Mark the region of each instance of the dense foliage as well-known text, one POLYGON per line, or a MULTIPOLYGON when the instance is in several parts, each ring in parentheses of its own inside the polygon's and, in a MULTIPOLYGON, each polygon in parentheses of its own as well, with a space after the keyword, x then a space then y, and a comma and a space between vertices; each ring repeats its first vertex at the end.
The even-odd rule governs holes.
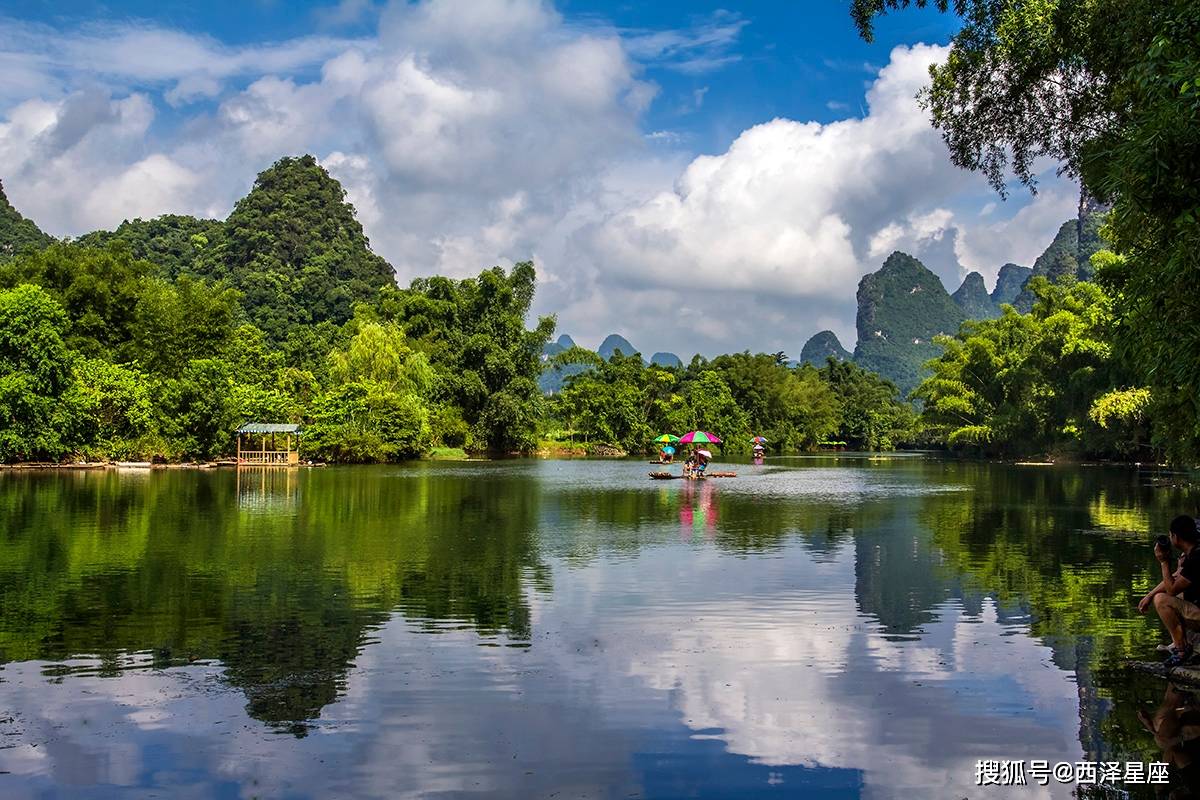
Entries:
POLYGON ((535 446, 542 413, 542 394, 536 385, 542 370, 541 353, 554 331, 554 317, 542 317, 532 331, 525 324, 534 296, 536 277, 532 262, 521 262, 508 273, 498 267, 481 273, 478 278, 457 281, 441 277, 415 280, 408 289, 387 289, 382 295, 380 310, 382 317, 403 327, 417 349, 425 354, 438 375, 431 396, 435 404, 435 436, 447 445, 504 452, 530 450, 535 446))
POLYGON ((999 319, 967 322, 956 336, 941 338, 945 353, 930 363, 933 373, 914 392, 924 403, 923 421, 951 447, 989 454, 1016 456, 1047 452, 1098 455, 1135 455, 1149 443, 1143 404, 1131 401, 1127 391, 1115 391, 1129 378, 1111 352, 1112 319, 1112 302, 1096 284, 1069 282, 1054 284, 1039 275, 1030 284, 1036 300, 1030 314, 1021 314, 1009 305, 999 319))
POLYGON ((567 378, 564 390, 553 398, 552 415, 567 435, 637 451, 645 450, 652 437, 665 432, 713 431, 725 439, 725 452, 749 452, 751 435, 766 436, 771 450, 784 453, 815 449, 824 442, 840 441, 861 449, 888 449, 916 441, 915 411, 899 399, 897 387, 849 362, 832 358, 820 370, 808 364, 789 366, 782 354, 751 354, 747 352, 720 356, 710 361, 697 357, 687 367, 671 368, 645 363, 637 353, 626 356, 617 351, 609 360, 575 347, 556 356, 567 363, 590 364, 590 369, 567 378))
MULTIPOLYGON (((923 96, 936 126, 941 129, 955 164, 984 173, 1001 193, 1010 171, 1031 186, 1039 159, 1047 156, 1081 179, 1088 194, 1112 206, 1105 237, 1116 256, 1101 259, 1095 278, 1110 291, 1114 316, 1112 335, 1116 351, 1148 391, 1157 435, 1177 461, 1200 459, 1200 398, 1193 385, 1200 370, 1200 302, 1194 290, 1200 275, 1200 45, 1200 6, 1192 0, 1129 2, 1125 0, 1047 0, 1035 3, 1007 0, 934 0, 934 6, 960 14, 964 23, 945 63, 931 67, 932 84, 923 96)), ((875 17, 890 10, 930 4, 925 0, 854 0, 852 13, 862 35, 870 40, 875 17)))

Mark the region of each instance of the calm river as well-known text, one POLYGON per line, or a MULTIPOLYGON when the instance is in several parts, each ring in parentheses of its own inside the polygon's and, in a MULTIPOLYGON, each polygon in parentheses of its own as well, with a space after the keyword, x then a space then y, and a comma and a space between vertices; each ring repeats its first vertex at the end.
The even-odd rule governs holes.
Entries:
MULTIPOLYGON (((645 461, 507 461, 240 473, 233 470, 0 474, 0 798, 366 798, 494 796, 520 798, 870 798, 1069 797, 1077 787, 1054 781, 1011 789, 975 786, 979 760, 1189 763, 1189 753, 1163 729, 1156 740, 1138 716, 1170 726, 1188 698, 1165 694, 1166 684, 1122 668, 1122 658, 1153 658, 1158 626, 1133 608, 1155 573, 1148 532, 1198 507, 1194 493, 1148 486, 1151 475, 1130 469, 994 466, 907 456, 872 458, 774 459, 731 480, 652 482, 645 461)), ((1162 787, 1119 785, 1141 798, 1162 787)))

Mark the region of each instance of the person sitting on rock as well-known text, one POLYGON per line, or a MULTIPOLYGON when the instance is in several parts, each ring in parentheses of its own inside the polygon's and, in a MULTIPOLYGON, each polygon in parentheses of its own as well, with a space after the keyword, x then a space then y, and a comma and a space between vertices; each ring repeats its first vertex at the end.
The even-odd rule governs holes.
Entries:
POLYGON ((1138 610, 1143 613, 1152 604, 1172 640, 1170 653, 1165 663, 1167 667, 1180 666, 1190 661, 1193 653, 1187 637, 1187 631, 1200 629, 1200 580, 1200 552, 1195 549, 1200 536, 1196 522, 1190 515, 1180 515, 1170 522, 1168 541, 1157 540, 1154 547, 1155 556, 1159 563, 1162 579, 1138 604, 1138 610), (1170 563, 1172 547, 1182 551, 1177 569, 1172 573, 1170 563))

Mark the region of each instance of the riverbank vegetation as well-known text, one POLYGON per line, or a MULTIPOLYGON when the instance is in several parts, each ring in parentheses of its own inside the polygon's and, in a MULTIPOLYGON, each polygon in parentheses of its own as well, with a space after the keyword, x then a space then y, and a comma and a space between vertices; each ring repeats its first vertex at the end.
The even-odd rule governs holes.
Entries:
MULTIPOLYGON (((1012 176, 1032 186, 1035 160, 1050 156, 1081 180, 1087 202, 1112 209, 1078 230, 1109 248, 1068 269, 1036 273, 1015 302, 994 319, 967 321, 956 334, 941 337, 911 398, 858 362, 833 358, 823 365, 794 364, 783 354, 736 353, 676 366, 647 365, 637 353, 618 353, 607 359, 576 347, 546 357, 555 319, 529 320, 536 284, 532 263, 489 269, 468 280, 430 277, 399 288, 387 263, 372 252, 341 186, 310 156, 282 159, 263 173, 225 221, 167 215, 57 243, 0 201, 0 461, 82 459, 206 460, 229 454, 239 422, 300 422, 305 457, 338 462, 392 461, 428 454, 436 448, 498 453, 571 450, 590 443, 641 452, 656 433, 713 429, 737 452, 757 433, 778 452, 795 452, 834 440, 862 450, 919 444, 986 456, 1200 460, 1200 305, 1194 290, 1200 271, 1200 54, 1200 12, 1195 3, 1053 2, 1039 5, 973 0, 936 6, 961 12, 964 23, 945 62, 935 66, 924 99, 955 163, 984 173, 1001 193, 1012 176), (545 369, 562 370, 561 392, 544 396, 537 385, 545 369)), ((876 16, 923 0, 855 0, 854 16, 866 38, 876 16)))
POLYGON ((564 389, 550 399, 549 412, 558 429, 581 440, 610 442, 628 451, 642 451, 657 433, 703 430, 718 432, 725 440, 725 452, 749 452, 751 435, 765 435, 774 453, 816 449, 823 440, 842 440, 855 449, 888 449, 918 440, 916 411, 899 397, 895 385, 850 363, 831 360, 820 370, 808 364, 790 365, 782 354, 751 354, 747 352, 719 356, 711 360, 697 357, 684 367, 671 368, 645 363, 639 355, 617 353, 607 360, 575 347, 556 356, 556 363, 591 365, 586 371, 566 377, 564 389))
MULTIPOLYGON (((958 14, 964 22, 945 61, 931 68, 931 84, 922 97, 956 165, 983 173, 1002 195, 1011 176, 1032 187, 1038 165, 1048 158, 1079 179, 1086 194, 1112 207, 1100 232, 1109 250, 1093 257, 1094 278, 1103 290, 1106 323, 1091 329, 1101 347, 1088 354, 1065 348, 1055 356, 1073 377, 1018 386, 1022 401, 996 400, 998 389, 1033 371, 1049 376, 1049 369, 1035 366, 1054 349, 1029 345, 1029 336, 1016 334, 1015 358, 1002 331, 1015 333, 1016 319, 966 331, 938 367, 938 381, 920 390, 935 405, 932 419, 957 444, 1013 450, 1026 435, 1017 418, 1038 423, 1032 431, 1042 445, 1063 438, 1085 447, 1096 446, 1095 428, 1112 432, 1120 450, 1136 448, 1147 425, 1154 448, 1179 464, 1200 461, 1200 398, 1194 387, 1200 365, 1200 306, 1195 289, 1200 272, 1200 95, 1200 6, 1190 0, 1130 4, 1122 0, 1025 2, 985 0, 936 1, 938 9, 958 14), (987 367, 1005 367, 972 378, 975 384, 952 388, 956 364, 982 364, 987 346, 994 350, 987 367), (1083 385, 1094 395, 1084 419, 1083 385), (1031 399, 1048 387, 1056 400, 1031 399), (1106 388, 1094 370, 1110 373, 1106 388)), ((854 0, 852 14, 861 34, 870 41, 877 16, 911 6, 927 6, 927 0, 854 0)), ((1051 312, 1033 324, 1056 329, 1060 320, 1051 312)), ((1045 312, 1057 303, 1042 297, 1045 312)))
MULTIPOLYGON (((731 453, 746 452, 752 435, 766 436, 773 453, 813 450, 830 441, 861 451, 937 445, 975 455, 1018 457, 1034 454, 1126 458, 1154 456, 1153 393, 1137 382, 1115 342, 1118 324, 1113 298, 1098 284, 1035 278, 1027 288, 1038 299, 1028 314, 1007 307, 1000 318, 967 322, 958 334, 937 340, 944 353, 926 366, 931 374, 908 399, 890 382, 850 360, 831 358, 822 366, 792 363, 784 353, 734 353, 674 366, 646 363, 638 353, 601 355, 576 347, 544 357, 556 321, 548 316, 528 327, 536 280, 532 263, 486 270, 473 279, 425 278, 403 289, 376 271, 373 258, 350 259, 357 267, 327 267, 339 278, 329 284, 290 266, 292 258, 322 259, 331 250, 306 238, 349 238, 369 248, 351 212, 328 214, 341 228, 317 230, 318 208, 342 201, 340 188, 314 160, 286 158, 267 171, 230 217, 264 254, 232 249, 226 223, 166 217, 43 247, 29 246, 0 265, 0 460, 206 460, 231 455, 234 428, 247 421, 300 423, 304 457, 331 462, 383 462, 447 453, 645 453, 656 434, 699 429, 719 432, 731 453), (544 396, 536 384, 544 371, 563 372, 560 392, 544 396), (284 208, 307 223, 296 227, 284 208), (258 265, 241 272, 229 263, 258 265), (303 294, 320 290, 319 303, 303 294)), ((1118 257, 1100 254, 1100 272, 1118 257)))

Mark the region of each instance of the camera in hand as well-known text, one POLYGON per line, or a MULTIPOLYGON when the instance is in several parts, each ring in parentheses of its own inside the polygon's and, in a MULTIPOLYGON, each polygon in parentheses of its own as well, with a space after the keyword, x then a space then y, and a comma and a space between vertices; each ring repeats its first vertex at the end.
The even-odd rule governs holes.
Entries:
POLYGON ((1165 535, 1160 535, 1156 537, 1154 542, 1155 548, 1160 549, 1165 553, 1170 554, 1172 549, 1169 537, 1165 535))

